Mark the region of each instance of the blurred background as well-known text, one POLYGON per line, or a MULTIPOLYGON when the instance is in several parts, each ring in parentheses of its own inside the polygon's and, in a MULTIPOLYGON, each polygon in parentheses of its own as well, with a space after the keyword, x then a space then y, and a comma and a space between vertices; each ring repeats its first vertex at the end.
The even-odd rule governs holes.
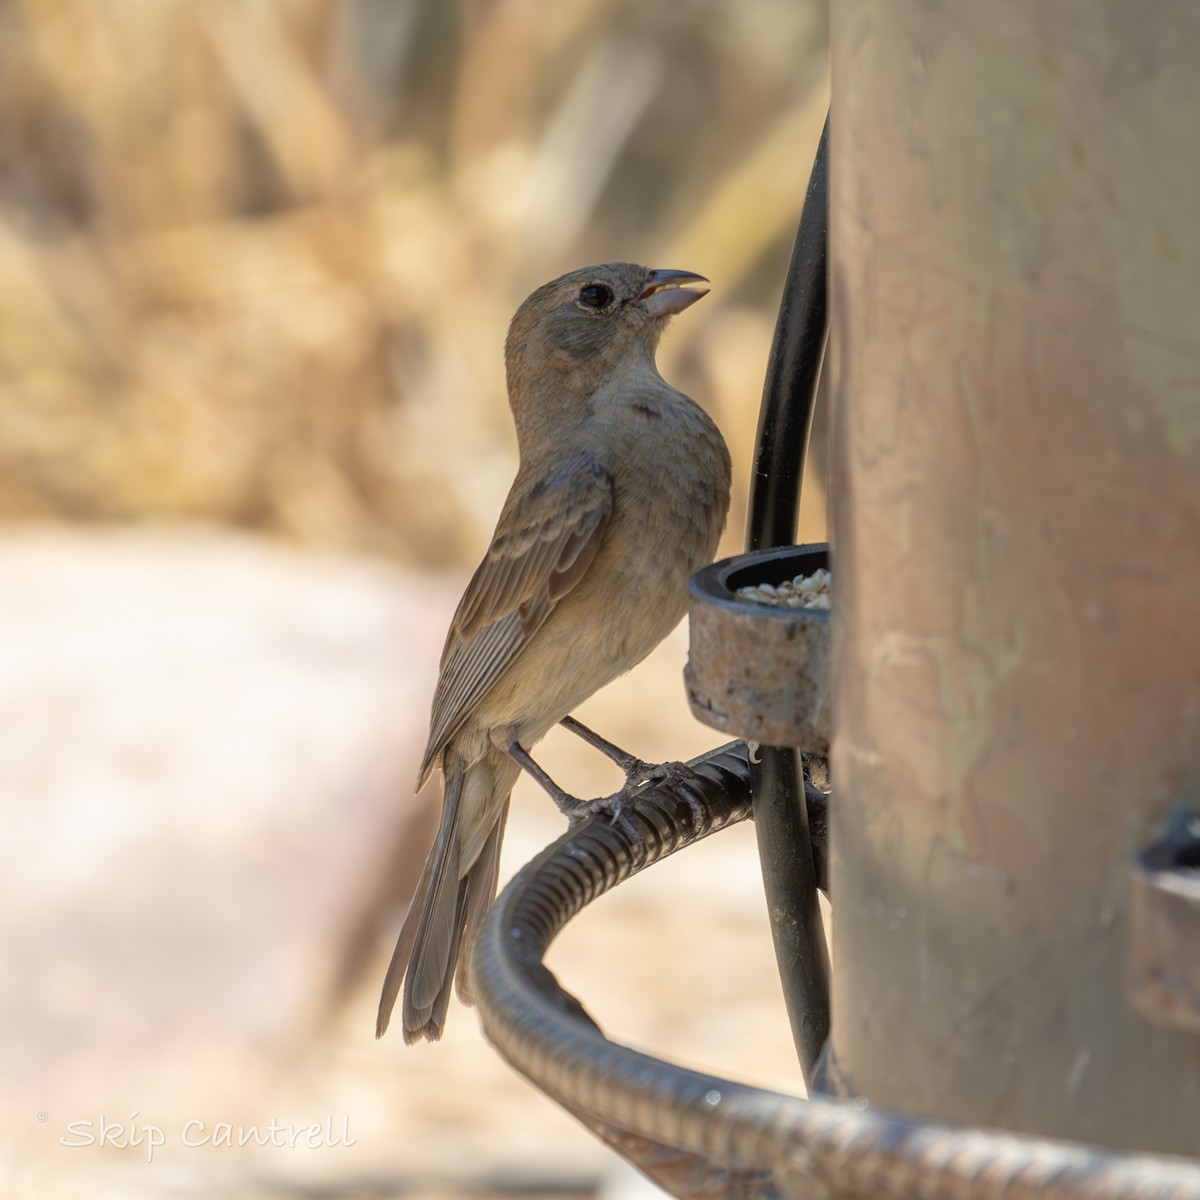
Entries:
MULTIPOLYGON (((508 319, 532 287, 585 263, 624 258, 708 275, 713 293, 673 325, 658 356, 664 375, 712 411, 734 453, 736 494, 723 552, 739 550, 760 392, 782 281, 827 100, 826 9, 808 0, 0 0, 0 699, 2 1029, 0 1194, 589 1195, 637 1190, 611 1156, 502 1066, 459 1007, 440 1046, 413 1049, 371 1036, 376 991, 431 832, 439 790, 411 796, 441 639, 462 585, 485 545, 516 463, 501 353, 508 319), (237 1144, 239 1130, 271 1122, 324 1129, 296 1146, 237 1144)), ((575 923, 551 963, 612 1035, 697 1066, 780 1088, 800 1088, 774 971, 751 830, 730 831, 621 889, 575 923)), ((686 757, 720 740, 690 720, 680 679, 687 641, 683 630, 580 714, 645 759, 686 757)), ((522 782, 504 859, 507 874, 560 831, 552 806, 522 782)), ((579 795, 612 790, 612 768, 556 732, 540 758, 579 795)), ((801 538, 824 536, 823 496, 807 495, 801 538)))

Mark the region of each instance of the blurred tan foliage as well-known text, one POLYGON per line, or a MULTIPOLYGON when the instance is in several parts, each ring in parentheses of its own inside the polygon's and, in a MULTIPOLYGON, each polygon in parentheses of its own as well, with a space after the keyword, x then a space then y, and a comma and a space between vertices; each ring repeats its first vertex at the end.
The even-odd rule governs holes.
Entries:
POLYGON ((476 553, 515 464, 500 359, 506 323, 519 300, 537 283, 589 261, 626 257, 710 275, 715 294, 676 328, 663 348, 664 373, 715 410, 744 473, 778 293, 825 105, 824 6, 790 0, 0 0, 0 517, 103 520, 168 517, 236 523, 299 539, 442 563, 476 553))

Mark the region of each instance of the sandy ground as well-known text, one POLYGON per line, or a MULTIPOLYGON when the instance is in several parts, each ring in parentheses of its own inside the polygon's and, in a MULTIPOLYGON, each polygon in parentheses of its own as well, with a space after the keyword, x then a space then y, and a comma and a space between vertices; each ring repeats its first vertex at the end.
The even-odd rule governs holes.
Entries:
MULTIPOLYGON (((0 946, 9 968, 0 991, 7 1079, 1 1090, 0 1195, 302 1197, 638 1195, 640 1185, 607 1149, 513 1072, 483 1040, 475 1013, 455 1005, 442 1043, 406 1048, 399 1037, 373 1038, 374 1004, 402 912, 381 864, 401 862, 410 888, 439 798, 436 783, 415 801, 407 785, 422 740, 439 639, 460 585, 346 560, 325 560, 209 535, 165 547, 161 539, 4 541, 0 569, 13 582, 0 603, 0 632, 12 650, 0 672, 0 792, 11 832, 0 855, 7 892, 0 946), (274 1122, 296 1144, 254 1146, 274 1122), (376 932, 356 956, 346 948, 365 924, 376 932), (346 987, 334 986, 349 963, 357 968, 346 987)), ((770 944, 752 827, 744 824, 690 848, 602 898, 572 923, 551 951, 550 966, 613 1038, 685 1065, 780 1090, 801 1089, 770 944)), ((685 758, 726 739, 690 718, 681 683, 687 632, 681 627, 648 661, 587 704, 580 717, 645 759, 685 758)), ((505 879, 562 830, 561 818, 534 785, 519 783, 502 864, 505 879)), ((561 729, 539 747, 543 765, 577 794, 604 794, 619 781, 613 766, 561 729)))

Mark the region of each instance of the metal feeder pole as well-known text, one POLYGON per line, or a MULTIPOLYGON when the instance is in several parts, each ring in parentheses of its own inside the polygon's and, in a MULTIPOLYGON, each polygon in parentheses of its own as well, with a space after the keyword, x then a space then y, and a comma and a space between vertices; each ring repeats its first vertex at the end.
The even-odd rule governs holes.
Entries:
POLYGON ((912 1114, 1167 1154, 1200 1154, 1200 956, 1187 818, 1200 791, 1200 6, 1186 0, 1013 0, 1009 3, 842 0, 832 7, 831 267, 833 290, 836 600, 833 612, 834 739, 830 869, 835 911, 832 1080, 843 1093, 912 1114))

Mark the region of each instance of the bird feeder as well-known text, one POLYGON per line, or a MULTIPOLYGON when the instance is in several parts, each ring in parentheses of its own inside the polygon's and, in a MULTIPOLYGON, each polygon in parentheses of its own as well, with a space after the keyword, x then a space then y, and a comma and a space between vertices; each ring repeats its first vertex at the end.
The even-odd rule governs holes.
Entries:
POLYGON ((833 89, 827 176, 823 138, 804 209, 764 389, 746 555, 703 572, 694 582, 688 697, 700 718, 745 739, 697 760, 692 799, 655 784, 626 824, 589 820, 546 849, 503 891, 473 952, 475 988, 486 1035, 514 1067, 672 1194, 753 1197, 1200 1197, 1200 547, 1200 78, 1200 10, 1182 0, 939 5, 842 0, 832 11, 833 89), (808 1098, 763 1091, 652 1059, 606 1038, 542 965, 547 945, 587 902, 668 854, 747 816, 756 824, 775 945, 808 1098), (738 590, 805 572, 826 549, 792 547, 805 445, 825 345, 827 273, 832 279, 833 595, 831 615, 753 606, 738 590), (816 890, 830 893, 836 970, 829 970, 816 890))

